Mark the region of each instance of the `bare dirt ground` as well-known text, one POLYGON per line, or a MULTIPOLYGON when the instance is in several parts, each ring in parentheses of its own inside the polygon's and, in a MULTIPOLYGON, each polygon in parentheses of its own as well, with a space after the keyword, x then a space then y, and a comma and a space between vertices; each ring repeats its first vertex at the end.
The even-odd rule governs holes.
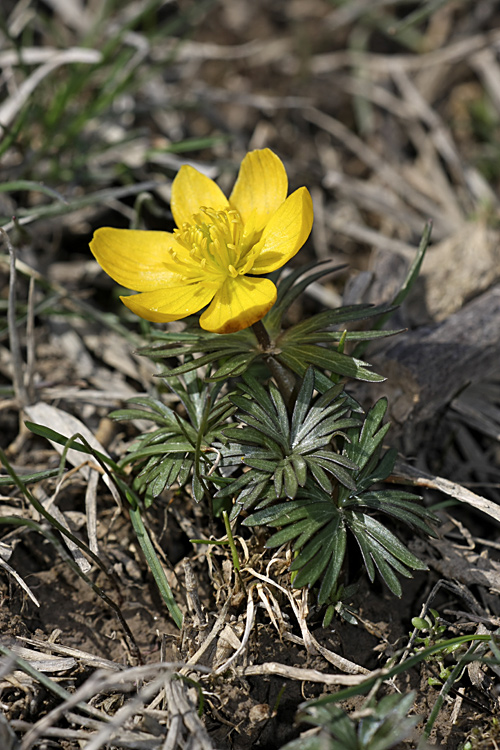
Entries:
MULTIPOLYGON (((143 221, 148 228, 172 227, 167 207, 171 180, 186 159, 229 188, 245 151, 269 146, 284 160, 292 189, 306 184, 315 200, 315 223, 311 239, 294 263, 330 258, 343 268, 292 308, 290 323, 337 304, 389 302, 404 282, 426 222, 433 221, 433 239, 418 282, 389 325, 406 330, 396 339, 364 353, 387 382, 352 389, 366 405, 387 394, 392 425, 387 442, 400 450, 399 479, 413 484, 441 521, 438 540, 403 538, 430 568, 405 582, 400 600, 378 582, 371 586, 354 556, 350 578, 360 584, 347 604, 357 619, 356 625, 336 616, 328 628, 306 592, 291 590, 285 551, 272 562, 261 535, 238 529, 243 582, 236 576, 227 547, 190 543, 190 539, 224 538, 224 529, 183 490, 163 492, 143 517, 185 621, 180 633, 161 599, 130 522, 127 506, 112 496, 100 473, 71 458, 63 475, 28 484, 34 497, 91 546, 103 564, 88 566, 86 583, 77 572, 85 566, 36 510, 20 486, 0 485, 0 632, 4 661, 0 663, 0 748, 236 748, 279 748, 309 729, 295 718, 300 703, 332 692, 401 656, 424 604, 438 611, 449 637, 496 631, 500 624, 500 378, 500 262, 498 189, 500 182, 500 11, 496 2, 444 2, 410 23, 412 13, 429 4, 305 0, 159 4, 158 20, 188 13, 190 22, 149 44, 136 74, 140 83, 87 123, 75 151, 88 149, 87 165, 79 171, 74 153, 49 149, 30 174, 26 166, 37 146, 14 141, 2 157, 5 180, 39 179, 71 201, 65 214, 32 216, 16 228, 6 220, 52 200, 26 187, 0 194, 1 212, 17 253, 17 328, 25 376, 23 389, 5 318, 0 340, 0 445, 19 476, 58 468, 62 448, 30 433, 23 421, 43 422, 70 436, 84 424, 116 461, 144 425, 112 422, 107 415, 135 395, 154 392, 156 365, 136 352, 148 333, 120 307, 114 283, 100 272, 87 249, 93 230, 102 225, 128 226, 137 206, 134 186, 144 184, 143 221), (193 657, 207 669, 175 682, 168 677, 193 657), (12 651, 39 671, 29 675, 9 658, 12 651), (71 202, 105 189, 111 193, 73 208, 71 202), (38 678, 41 673, 66 692, 58 695, 38 678), (168 147, 183 140, 189 143, 181 154, 168 147)), ((499 669, 475 663, 463 671, 443 705, 430 737, 430 744, 449 750, 499 747, 499 669)), ((405 671, 380 692, 416 690, 414 710, 422 718, 413 735, 397 747, 414 748, 442 689, 441 669, 455 663, 449 655, 405 671)), ((67 47, 80 44, 85 30, 50 3, 49 13, 67 47)), ((9 261, 5 249, 0 268, 3 311, 8 307, 9 261)), ((342 703, 347 712, 357 711, 363 700, 359 695, 342 703)), ((32 46, 43 48, 47 27, 40 24, 32 46)), ((138 51, 149 27, 136 28, 138 51)))

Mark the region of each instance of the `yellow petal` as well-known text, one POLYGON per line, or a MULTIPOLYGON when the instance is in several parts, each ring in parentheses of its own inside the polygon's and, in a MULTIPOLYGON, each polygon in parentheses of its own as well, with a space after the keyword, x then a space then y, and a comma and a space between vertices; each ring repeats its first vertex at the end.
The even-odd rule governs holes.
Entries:
POLYGON ((208 309, 200 316, 200 326, 206 330, 218 333, 232 333, 248 327, 262 318, 275 303, 277 294, 275 285, 268 279, 253 278, 242 276, 234 278, 228 278, 216 294, 208 309))
POLYGON ((168 322, 181 319, 197 312, 208 304, 217 290, 217 286, 211 285, 204 282, 200 282, 188 285, 184 284, 119 298, 133 312, 144 319, 154 322, 168 322))
POLYGON ((182 229, 183 223, 191 223, 193 215, 199 213, 201 207, 208 207, 217 210, 222 210, 229 207, 229 203, 223 192, 215 182, 189 165, 183 165, 172 182, 171 208, 174 219, 178 227, 182 229))
POLYGON ((285 169, 280 159, 269 149, 250 151, 242 161, 237 179, 229 200, 231 206, 239 211, 244 223, 249 222, 252 216, 252 223, 256 231, 260 232, 280 205, 285 201, 288 189, 288 181, 285 169))
POLYGON ((167 232, 118 229, 105 227, 97 230, 90 244, 90 249, 103 270, 120 285, 138 291, 151 291, 180 279, 168 250, 177 244, 173 235, 167 232))
POLYGON ((309 236, 313 221, 313 209, 311 197, 307 189, 302 187, 289 196, 276 212, 266 226, 256 250, 258 254, 251 268, 248 272, 252 274, 267 274, 281 267, 298 252, 309 236))

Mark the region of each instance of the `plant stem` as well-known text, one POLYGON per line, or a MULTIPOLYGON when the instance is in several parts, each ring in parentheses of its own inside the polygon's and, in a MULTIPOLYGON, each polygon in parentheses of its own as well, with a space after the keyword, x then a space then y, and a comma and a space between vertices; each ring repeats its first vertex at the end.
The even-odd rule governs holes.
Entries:
POLYGON ((268 333, 261 319, 252 325, 252 329, 254 332, 258 341, 259 345, 263 352, 268 352, 271 348, 271 341, 268 333))
POLYGON ((293 373, 279 362, 273 355, 274 350, 274 346, 262 321, 257 321, 252 327, 260 347, 265 356, 265 361, 284 399, 290 413, 294 404, 297 387, 296 379, 293 373))

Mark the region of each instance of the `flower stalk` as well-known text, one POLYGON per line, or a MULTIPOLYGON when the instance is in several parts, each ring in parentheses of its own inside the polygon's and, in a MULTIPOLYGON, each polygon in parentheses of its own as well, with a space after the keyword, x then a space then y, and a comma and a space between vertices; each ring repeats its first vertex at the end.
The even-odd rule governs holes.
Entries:
POLYGON ((273 355, 274 350, 274 346, 271 341, 268 333, 262 321, 258 321, 251 326, 255 334, 260 348, 264 356, 265 361, 271 373, 277 384, 289 411, 293 410, 292 409, 297 390, 297 382, 295 377, 291 371, 280 363, 273 355))

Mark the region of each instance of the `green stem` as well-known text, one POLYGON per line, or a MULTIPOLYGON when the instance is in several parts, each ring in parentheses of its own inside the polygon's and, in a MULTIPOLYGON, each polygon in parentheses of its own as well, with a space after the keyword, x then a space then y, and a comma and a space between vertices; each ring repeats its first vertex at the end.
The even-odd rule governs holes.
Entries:
POLYGON ((240 569, 240 564, 238 555, 227 511, 223 511, 222 513, 229 544, 236 575, 240 582, 243 592, 247 593, 245 584, 241 576, 240 569))
POLYGON ((291 411, 293 407, 297 390, 297 384, 296 379, 292 372, 278 361, 273 355, 274 347, 267 331, 262 321, 258 321, 251 326, 257 339, 259 345, 264 355, 265 361, 284 399, 288 409, 291 411))
POLYGON ((239 558, 237 552, 232 532, 231 526, 229 520, 227 510, 222 513, 229 544, 231 551, 233 563, 235 570, 239 572, 240 568, 239 558))

